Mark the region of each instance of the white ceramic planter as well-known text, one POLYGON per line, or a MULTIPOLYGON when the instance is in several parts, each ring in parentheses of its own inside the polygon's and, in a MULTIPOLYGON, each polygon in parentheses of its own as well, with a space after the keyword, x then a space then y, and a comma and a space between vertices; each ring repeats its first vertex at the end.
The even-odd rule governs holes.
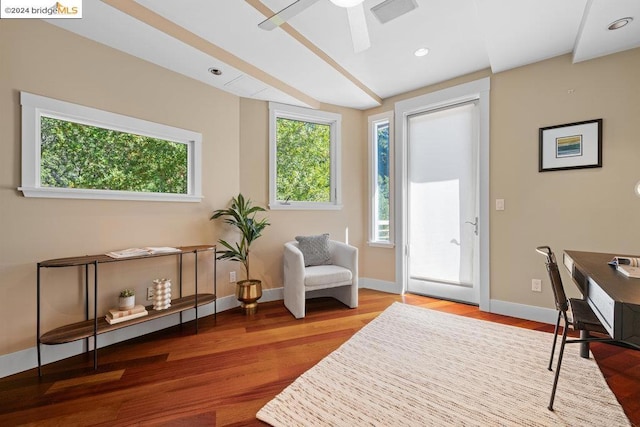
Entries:
POLYGON ((134 308, 135 304, 135 295, 127 297, 119 297, 119 310, 129 310, 134 308))

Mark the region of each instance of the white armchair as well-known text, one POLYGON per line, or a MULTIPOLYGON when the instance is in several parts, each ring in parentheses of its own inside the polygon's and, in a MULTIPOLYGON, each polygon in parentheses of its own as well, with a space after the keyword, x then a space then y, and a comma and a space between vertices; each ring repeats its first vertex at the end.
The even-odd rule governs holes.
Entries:
POLYGON ((298 319, 305 317, 305 299, 310 298, 331 296, 349 307, 354 308, 358 306, 358 249, 354 247, 338 241, 329 240, 330 264, 306 266, 303 254, 297 241, 286 242, 284 246, 284 303, 288 310, 298 319))

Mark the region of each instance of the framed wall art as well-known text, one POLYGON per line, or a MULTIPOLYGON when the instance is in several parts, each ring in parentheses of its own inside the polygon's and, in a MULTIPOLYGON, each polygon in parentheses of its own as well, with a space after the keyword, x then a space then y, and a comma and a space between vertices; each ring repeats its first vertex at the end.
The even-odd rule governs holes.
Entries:
POLYGON ((602 167, 602 118, 580 122, 539 128, 539 172, 574 169, 602 167))

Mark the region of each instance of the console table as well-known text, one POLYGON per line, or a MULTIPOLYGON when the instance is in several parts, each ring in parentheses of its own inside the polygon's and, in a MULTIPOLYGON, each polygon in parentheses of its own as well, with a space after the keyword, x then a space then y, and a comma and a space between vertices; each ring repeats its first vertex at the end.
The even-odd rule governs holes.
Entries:
MULTIPOLYGON (((103 254, 47 260, 37 263, 37 343, 38 375, 42 376, 41 344, 52 345, 72 342, 93 337, 94 369, 98 367, 97 352, 97 336, 104 333, 155 319, 180 312, 180 324, 182 324, 182 312, 191 309, 195 309, 195 322, 196 334, 198 330, 198 306, 214 303, 214 317, 217 311, 216 302, 217 283, 216 278, 216 245, 210 245, 177 247, 178 252, 163 253, 123 258, 113 258, 103 254), (99 292, 98 277, 98 268, 100 264, 115 263, 168 256, 178 257, 179 267, 179 298, 171 299, 171 307, 163 310, 153 310, 153 305, 146 306, 149 315, 114 324, 109 324, 104 317, 97 314, 97 304, 99 292), (85 295, 85 320, 62 326, 41 334, 41 268, 61 268, 63 267, 81 267, 84 271, 85 295), (209 252, 213 255, 213 293, 198 293, 198 254, 209 252), (193 254, 195 274, 194 279, 195 291, 194 295, 182 296, 183 257, 188 254, 193 254), (93 266, 93 318, 90 318, 89 301, 90 267, 93 266)), ((87 352, 90 350, 87 344, 87 352)))

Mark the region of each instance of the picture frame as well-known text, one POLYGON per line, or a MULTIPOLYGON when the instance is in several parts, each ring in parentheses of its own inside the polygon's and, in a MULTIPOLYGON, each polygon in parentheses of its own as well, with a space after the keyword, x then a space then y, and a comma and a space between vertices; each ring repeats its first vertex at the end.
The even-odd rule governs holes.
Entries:
POLYGON ((539 128, 539 172, 575 169, 594 168, 602 167, 602 118, 579 122, 539 128))

